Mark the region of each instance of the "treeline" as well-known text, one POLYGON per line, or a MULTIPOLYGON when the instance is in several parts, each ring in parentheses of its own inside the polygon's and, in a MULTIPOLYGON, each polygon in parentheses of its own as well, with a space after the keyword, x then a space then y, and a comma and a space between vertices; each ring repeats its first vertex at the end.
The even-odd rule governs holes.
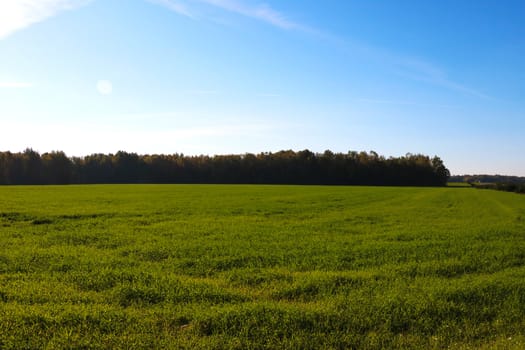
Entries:
POLYGON ((485 184, 525 184, 525 177, 514 176, 498 175, 491 175, 482 174, 478 175, 459 175, 451 176, 449 180, 451 182, 459 182, 485 184))
POLYGON ((470 185, 478 189, 489 189, 502 191, 513 192, 523 194, 525 194, 525 183, 470 183, 470 185))
POLYGON ((31 149, 18 153, 0 152, 0 184, 83 184, 106 183, 214 183, 237 184, 318 184, 341 185, 380 185, 445 186, 450 175, 440 158, 416 154, 386 158, 374 152, 361 152, 335 153, 328 151, 321 153, 314 153, 308 150, 296 152, 290 150, 270 153, 233 155, 199 156, 186 156, 182 154, 162 155, 142 155, 120 151, 115 154, 94 154, 83 157, 69 157, 63 152, 59 151, 41 154, 31 149))
POLYGON ((449 182, 457 182, 466 183, 478 189, 488 189, 518 193, 525 194, 525 177, 501 175, 490 175, 482 174, 480 175, 457 175, 449 177, 449 182))

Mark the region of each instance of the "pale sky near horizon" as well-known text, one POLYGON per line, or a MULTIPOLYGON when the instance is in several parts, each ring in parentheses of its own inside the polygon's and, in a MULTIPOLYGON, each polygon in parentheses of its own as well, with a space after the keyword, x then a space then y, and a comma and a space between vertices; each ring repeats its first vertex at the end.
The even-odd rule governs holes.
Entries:
POLYGON ((255 153, 285 149, 339 152, 373 150, 388 157, 414 153, 440 156, 453 174, 481 173, 525 176, 525 1, 511 1, 325 0, 0 0, 0 151, 20 151, 29 147, 41 152, 61 150, 72 156, 114 152, 208 154, 255 153))

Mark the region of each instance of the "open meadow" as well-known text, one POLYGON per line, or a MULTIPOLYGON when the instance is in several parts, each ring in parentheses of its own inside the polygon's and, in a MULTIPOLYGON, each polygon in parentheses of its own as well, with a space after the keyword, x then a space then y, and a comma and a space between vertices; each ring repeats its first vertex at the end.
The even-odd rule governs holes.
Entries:
POLYGON ((92 185, 88 186, 50 186, 0 187, 0 349, 79 348, 135 349, 158 348, 310 349, 385 348, 521 349, 525 347, 525 195, 468 188, 282 186, 218 185, 92 185))

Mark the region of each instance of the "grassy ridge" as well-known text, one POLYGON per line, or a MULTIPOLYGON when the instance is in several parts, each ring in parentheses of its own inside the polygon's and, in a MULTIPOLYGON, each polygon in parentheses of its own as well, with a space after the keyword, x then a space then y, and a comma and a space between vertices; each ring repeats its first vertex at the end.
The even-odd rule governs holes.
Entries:
POLYGON ((116 186, 0 187, 0 348, 240 348, 445 348, 523 348, 525 344, 525 197, 509 193, 449 188, 378 188, 364 187, 120 185, 116 186))

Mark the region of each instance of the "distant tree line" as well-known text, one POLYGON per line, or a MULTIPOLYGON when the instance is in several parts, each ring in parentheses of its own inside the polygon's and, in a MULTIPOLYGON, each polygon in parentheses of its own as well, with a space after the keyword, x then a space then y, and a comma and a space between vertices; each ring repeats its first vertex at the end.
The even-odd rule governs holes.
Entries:
POLYGON ((362 152, 334 153, 328 150, 323 153, 314 153, 308 150, 295 152, 290 150, 271 153, 205 156, 186 156, 182 154, 162 155, 142 155, 120 151, 115 154, 94 154, 83 157, 69 157, 61 151, 40 154, 29 148, 20 153, 0 152, 0 184, 83 184, 106 183, 213 183, 236 184, 315 184, 338 185, 393 185, 416 186, 445 186, 450 175, 440 158, 417 154, 386 158, 374 152, 362 152))
POLYGON ((525 194, 525 183, 470 183, 471 186, 476 188, 479 189, 489 189, 502 191, 513 192, 523 194, 525 194))
POLYGON ((514 176, 498 175, 494 175, 481 174, 477 175, 455 175, 450 177, 449 182, 462 182, 474 184, 495 184, 499 183, 502 184, 506 183, 519 184, 525 184, 525 177, 514 176))
POLYGON ((525 177, 500 175, 456 175, 450 177, 449 182, 457 182, 468 183, 469 185, 478 189, 490 189, 525 194, 525 177))

